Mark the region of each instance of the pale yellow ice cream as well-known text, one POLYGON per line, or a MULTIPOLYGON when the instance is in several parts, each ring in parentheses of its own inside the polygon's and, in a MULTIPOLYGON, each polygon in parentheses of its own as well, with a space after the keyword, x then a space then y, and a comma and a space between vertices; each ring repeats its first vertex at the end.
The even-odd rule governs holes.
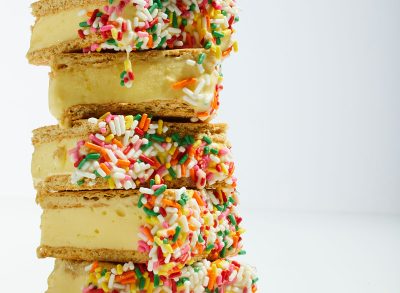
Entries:
POLYGON ((131 197, 123 198, 101 199, 96 202, 77 207, 55 208, 45 208, 42 215, 41 226, 42 235, 41 240, 41 245, 55 248, 60 247, 70 247, 82 249, 105 249, 133 251, 137 249, 139 239, 138 234, 140 226, 145 222, 145 215, 143 211, 137 207, 137 198, 131 197))

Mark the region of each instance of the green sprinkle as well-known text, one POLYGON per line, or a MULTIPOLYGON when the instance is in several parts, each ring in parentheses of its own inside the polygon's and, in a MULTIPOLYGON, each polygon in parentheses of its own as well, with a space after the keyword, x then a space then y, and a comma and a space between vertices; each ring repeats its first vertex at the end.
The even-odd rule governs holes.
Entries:
POLYGON ((190 9, 190 11, 194 11, 196 7, 196 5, 195 4, 191 4, 190 7, 189 11, 190 9))
POLYGON ((239 22, 239 16, 236 16, 235 18, 235 22, 239 22))
POLYGON ((198 237, 198 242, 201 243, 205 242, 204 241, 204 239, 200 233, 198 237))
POLYGON ((124 86, 125 84, 125 83, 123 79, 121 79, 120 84, 120 86, 124 86))
POLYGON ((235 226, 237 225, 237 223, 233 215, 231 214, 229 214, 228 217, 231 223, 235 226))
POLYGON ((221 10, 221 13, 225 16, 227 16, 227 12, 225 10, 221 10))
POLYGON ((157 288, 158 287, 160 283, 160 279, 159 275, 155 274, 154 275, 154 287, 157 288))
POLYGON ((216 31, 213 31, 212 34, 214 37, 219 38, 223 38, 224 36, 224 34, 220 32, 216 31))
POLYGON ((150 184, 150 188, 155 184, 155 180, 154 179, 150 179, 150 183, 148 184, 150 184))
POLYGON ((87 162, 87 158, 85 157, 86 158, 82 159, 78 166, 78 169, 81 169, 86 162, 87 162))
POLYGON ((210 150, 212 154, 217 155, 218 155, 219 151, 216 149, 213 148, 210 150))
POLYGON ((189 278, 185 277, 181 277, 183 278, 180 278, 176 284, 178 287, 183 285, 186 281, 189 281, 189 278))
POLYGON ((84 179, 82 179, 77 182, 78 186, 80 186, 84 184, 84 179))
POLYGON ((199 267, 195 267, 194 270, 196 273, 200 271, 200 268, 199 267))
POLYGON ((186 145, 190 145, 194 143, 195 141, 194 137, 190 135, 186 135, 184 138, 184 143, 185 141, 186 145))
POLYGON ((113 4, 114 0, 109 0, 109 4, 113 4))
POLYGON ((142 47, 143 43, 143 41, 141 41, 136 44, 136 48, 139 49, 142 47))
POLYGON ((139 289, 142 290, 144 289, 146 280, 144 277, 140 277, 139 285, 139 289))
POLYGON ((168 239, 167 238, 163 240, 163 243, 166 244, 168 243, 168 239))
POLYGON ((172 134, 171 138, 174 142, 178 142, 179 145, 180 141, 180 137, 178 133, 173 133, 175 134, 172 134))
POLYGON ((155 217, 159 215, 159 213, 157 213, 152 210, 145 207, 143 209, 145 213, 149 216, 151 216, 155 217))
POLYGON ((208 145, 212 143, 212 141, 208 136, 204 136, 203 139, 203 141, 207 143, 208 145))
POLYGON ((246 253, 246 251, 245 250, 241 250, 237 253, 240 255, 245 255, 246 253))
POLYGON ((189 155, 187 153, 179 160, 179 164, 183 165, 186 161, 188 159, 189 155))
POLYGON ((256 278, 252 280, 252 284, 255 284, 259 279, 257 276, 256 278))
POLYGON ((149 141, 149 143, 145 145, 142 145, 141 148, 142 151, 145 151, 150 148, 153 144, 153 142, 149 141))
POLYGON ((141 278, 142 276, 142 274, 139 268, 136 266, 135 268, 135 272, 137 276, 137 277, 141 278))
POLYGON ((101 176, 97 171, 96 169, 94 172, 94 173, 96 176, 97 177, 101 177, 101 176))
POLYGON ((159 6, 157 5, 159 4, 155 3, 147 10, 151 13, 149 14, 152 14, 154 10, 159 6))
POLYGON ((221 38, 216 38, 216 43, 217 45, 221 45, 222 41, 221 42, 221 38))
POLYGON ((139 198, 138 205, 139 208, 142 208, 143 206, 142 200, 144 196, 142 193, 139 198))
POLYGON ((225 258, 226 254, 226 244, 221 251, 220 253, 220 257, 222 258, 225 258))
POLYGON ((165 141, 164 137, 161 136, 156 134, 152 134, 151 136, 150 134, 150 139, 151 139, 157 142, 163 142, 165 141))
POLYGON ((214 30, 219 26, 215 23, 212 23, 211 25, 211 29, 214 30))
POLYGON ((174 244, 177 240, 179 236, 181 229, 180 225, 179 227, 178 225, 175 230, 175 233, 173 238, 173 242, 174 244))
POLYGON ((121 72, 120 77, 122 80, 124 78, 127 73, 125 70, 121 72))
POLYGON ((81 22, 79 24, 80 27, 90 27, 90 25, 85 21, 81 22))
POLYGON ((202 64, 204 62, 206 55, 205 53, 201 53, 198 58, 198 59, 197 63, 200 64, 202 64))
POLYGON ((158 48, 162 48, 162 47, 166 41, 167 38, 165 37, 163 37, 160 42, 158 46, 156 47, 158 48))
POLYGON ((206 249, 207 251, 211 251, 215 246, 214 244, 210 244, 208 245, 207 245, 206 249))
POLYGON ((205 49, 210 49, 212 46, 212 42, 211 41, 207 41, 204 46, 205 49))
POLYGON ((104 268, 101 273, 101 276, 105 276, 106 272, 107 274, 107 270, 108 269, 104 268))
POLYGON ((177 16, 175 10, 173 13, 173 19, 172 23, 174 28, 178 28, 178 21, 177 16))
POLYGON ((117 41, 116 43, 115 39, 111 38, 112 39, 109 39, 105 42, 108 44, 112 45, 117 46, 117 41))
POLYGON ((162 186, 155 191, 154 194, 156 196, 158 196, 165 192, 165 190, 168 188, 166 187, 168 186, 164 185, 162 186))
POLYGON ((135 120, 139 121, 140 119, 141 121, 142 115, 141 114, 137 114, 134 119, 135 120))
POLYGON ((210 148, 207 146, 205 146, 204 149, 204 154, 206 154, 206 155, 210 153, 210 148))
POLYGON ((171 166, 168 170, 168 171, 172 178, 173 176, 174 180, 177 176, 177 175, 173 168, 171 166))
POLYGON ((101 157, 100 153, 91 153, 87 155, 86 158, 86 159, 91 160, 97 160, 101 157))
POLYGON ((181 22, 182 25, 185 26, 187 25, 187 19, 185 18, 183 18, 181 22))

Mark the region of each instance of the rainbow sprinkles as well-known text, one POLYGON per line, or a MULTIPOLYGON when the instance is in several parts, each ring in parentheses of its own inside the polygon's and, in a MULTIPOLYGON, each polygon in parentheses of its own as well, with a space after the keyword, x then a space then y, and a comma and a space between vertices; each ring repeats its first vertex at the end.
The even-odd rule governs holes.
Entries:
POLYGON ((206 134, 200 139, 196 139, 191 135, 180 136, 177 132, 167 136, 168 128, 161 119, 152 124, 152 118, 146 114, 133 116, 113 115, 108 113, 99 119, 92 118, 88 121, 98 126, 98 131, 89 135, 88 140, 79 141, 76 147, 68 152, 75 166, 75 170, 71 179, 73 184, 81 185, 85 183, 89 185, 95 185, 98 180, 107 180, 110 189, 133 189, 150 184, 156 180, 163 183, 182 178, 191 181, 196 188, 201 189, 214 184, 220 184, 232 187, 236 187, 236 179, 233 175, 235 167, 230 150, 225 144, 213 142, 206 134))
POLYGON ((84 52, 98 52, 105 50, 125 51, 127 55, 124 65, 124 70, 121 74, 121 86, 131 87, 134 80, 134 74, 129 56, 130 52, 139 50, 162 49, 205 48, 220 58, 228 56, 232 50, 237 51, 238 45, 231 37, 235 31, 233 26, 239 19, 235 0, 123 0, 117 1, 109 0, 109 5, 90 11, 81 11, 82 15, 87 15, 87 20, 80 23, 78 33, 79 37, 83 39, 90 35, 99 35, 101 40, 84 49, 84 52))

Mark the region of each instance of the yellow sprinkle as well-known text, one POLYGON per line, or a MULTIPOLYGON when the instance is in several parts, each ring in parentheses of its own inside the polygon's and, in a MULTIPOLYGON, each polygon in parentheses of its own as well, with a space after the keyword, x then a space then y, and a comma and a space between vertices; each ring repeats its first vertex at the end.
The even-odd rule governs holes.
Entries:
POLYGON ((96 273, 96 279, 100 279, 101 278, 101 274, 100 273, 96 273))
POLYGON ((124 66, 126 71, 132 71, 131 63, 129 59, 126 59, 124 62, 124 66))
POLYGON ((114 138, 114 135, 113 134, 109 134, 109 135, 105 137, 105 141, 107 142, 111 142, 114 138))
POLYGON ((97 267, 95 270, 96 273, 100 273, 102 269, 101 267, 97 267))
POLYGON ((108 286, 104 281, 101 286, 104 292, 109 292, 109 290, 108 286))
POLYGON ((169 151, 169 154, 172 155, 173 155, 177 147, 174 146, 173 145, 169 151))
POLYGON ((112 37, 115 39, 119 38, 118 37, 118 31, 114 28, 112 28, 111 31, 112 37))
POLYGON ((218 79, 218 83, 222 83, 224 79, 223 76, 219 76, 218 79))
POLYGON ((201 145, 202 141, 201 140, 198 140, 193 144, 193 148, 197 148, 201 145))
POLYGON ((106 113, 102 116, 98 119, 100 120, 103 120, 112 113, 108 112, 106 113))
POLYGON ((112 178, 109 178, 108 180, 109 188, 111 189, 115 189, 115 184, 112 178))
POLYGON ((150 283, 150 279, 148 277, 146 280, 147 293, 152 293, 154 290, 153 291, 154 287, 152 283, 150 283))
POLYGON ((133 123, 134 119, 135 118, 131 115, 129 115, 125 117, 125 121, 126 129, 130 129, 133 123))
POLYGON ((220 46, 216 46, 215 53, 217 59, 221 59, 222 57, 222 52, 220 46))
POLYGON ((117 274, 120 275, 123 273, 123 266, 120 264, 118 264, 116 268, 117 274))
POLYGON ((227 169, 225 164, 223 163, 220 164, 220 165, 224 174, 228 174, 229 173, 228 169, 227 169))
POLYGON ((159 135, 161 135, 163 130, 163 122, 160 118, 160 120, 158 120, 158 124, 157 133, 159 135))
POLYGON ((168 170, 171 166, 171 165, 169 162, 165 164, 165 166, 168 170))
POLYGON ((159 174, 156 174, 155 178, 155 182, 157 185, 161 183, 161 179, 159 174))
POLYGON ((154 237, 154 241, 158 246, 162 247, 164 245, 160 238, 158 237, 154 237))
POLYGON ((172 181, 172 177, 169 175, 167 175, 163 178, 168 181, 172 181))

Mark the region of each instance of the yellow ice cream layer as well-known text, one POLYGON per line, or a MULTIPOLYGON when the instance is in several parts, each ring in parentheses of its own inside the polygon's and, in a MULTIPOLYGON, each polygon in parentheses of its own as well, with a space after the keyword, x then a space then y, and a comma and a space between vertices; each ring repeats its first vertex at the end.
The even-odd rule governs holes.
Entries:
POLYGON ((74 271, 73 268, 68 268, 68 263, 60 260, 57 260, 53 271, 48 279, 48 289, 45 293, 81 293, 84 285, 86 281, 86 275, 82 269, 78 272, 74 271))
POLYGON ((48 209, 45 208, 42 215, 41 224, 42 237, 41 238, 41 245, 55 247, 70 247, 86 249, 108 249, 132 251, 137 249, 139 240, 138 235, 140 226, 144 223, 145 216, 142 210, 133 201, 132 197, 126 198, 116 198, 96 201, 96 203, 80 207, 75 207, 48 209))
MULTIPOLYGON (((72 174, 75 169, 73 165, 68 156, 68 150, 74 148, 79 138, 69 139, 63 139, 59 141, 54 141, 40 144, 35 146, 35 150, 32 157, 32 168, 31 168, 33 180, 35 185, 47 177, 55 175, 68 175, 72 174)), ((86 139, 86 137, 82 137, 82 139, 86 139)))
POLYGON ((87 104, 126 103, 136 104, 161 100, 173 103, 185 103, 184 99, 186 95, 181 88, 173 88, 173 84, 186 79, 195 78, 197 82, 191 86, 191 90, 195 90, 201 79, 207 81, 198 94, 205 98, 191 105, 196 112, 202 112, 210 109, 215 89, 219 79, 219 73, 215 70, 216 58, 212 55, 208 54, 204 63, 205 72, 201 73, 197 65, 188 65, 187 60, 196 61, 197 54, 183 54, 177 57, 165 56, 161 53, 148 58, 138 58, 132 57, 133 70, 135 75, 135 79, 132 88, 121 87, 120 82, 120 74, 124 69, 123 58, 117 59, 113 61, 93 64, 89 63, 72 64, 65 68, 53 69, 50 80, 49 95, 49 105, 51 113, 60 120, 67 109, 73 106, 87 104))
MULTIPOLYGON (((30 52, 54 46, 64 42, 74 40, 79 38, 78 35, 79 23, 83 21, 87 18, 86 15, 82 15, 80 12, 83 8, 72 8, 72 9, 49 15, 38 18, 32 30, 32 33, 30 45, 30 52)), ((95 5, 87 8, 90 9, 96 9, 95 5)))

